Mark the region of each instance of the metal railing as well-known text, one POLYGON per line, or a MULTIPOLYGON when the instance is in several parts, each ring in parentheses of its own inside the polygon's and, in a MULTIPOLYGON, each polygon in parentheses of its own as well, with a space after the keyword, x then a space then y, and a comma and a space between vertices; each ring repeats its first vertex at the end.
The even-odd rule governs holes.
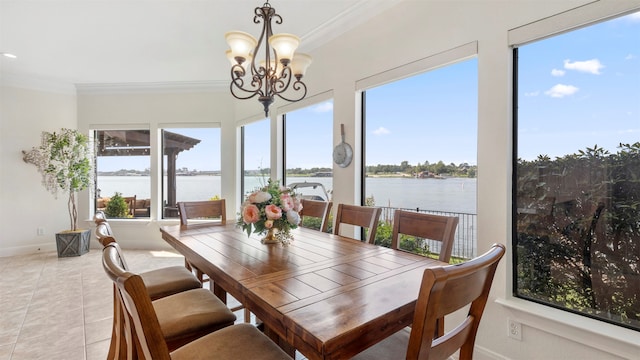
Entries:
MULTIPOLYGON (((452 252, 452 257, 463 259, 473 259, 477 254, 477 229, 476 224, 477 218, 477 214, 463 213, 434 210, 429 210, 417 208, 404 208, 382 207, 382 212, 380 218, 380 222, 385 222, 392 225, 394 216, 396 210, 405 210, 438 215, 453 216, 457 216, 459 220, 455 236, 452 252)), ((438 241, 425 240, 433 253, 439 253, 441 243, 438 241)))

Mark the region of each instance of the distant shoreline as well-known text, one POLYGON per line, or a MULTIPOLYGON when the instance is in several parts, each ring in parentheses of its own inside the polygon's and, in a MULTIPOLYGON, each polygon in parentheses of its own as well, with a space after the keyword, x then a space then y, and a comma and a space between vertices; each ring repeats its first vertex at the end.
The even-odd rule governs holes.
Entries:
MULTIPOLYGON (((371 178, 419 178, 410 174, 366 174, 366 177, 371 178)), ((97 176, 139 177, 150 176, 150 174, 144 174, 128 173, 124 174, 120 173, 98 173, 97 176)), ((184 174, 175 174, 179 177, 188 176, 221 176, 221 173, 217 172, 198 172, 200 173, 184 174)), ((437 179, 460 178, 472 178, 470 177, 459 176, 441 175, 437 175, 430 177, 424 177, 421 179, 437 179)), ((325 175, 321 176, 317 176, 313 174, 287 174, 288 177, 296 177, 311 178, 324 177, 326 178, 334 176, 327 176, 325 175)), ((246 176, 256 177, 263 176, 261 175, 248 175, 246 176)))

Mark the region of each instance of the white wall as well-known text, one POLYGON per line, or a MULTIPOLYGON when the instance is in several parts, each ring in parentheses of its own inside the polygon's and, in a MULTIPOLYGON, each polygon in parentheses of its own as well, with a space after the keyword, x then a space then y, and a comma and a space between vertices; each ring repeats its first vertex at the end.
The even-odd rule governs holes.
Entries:
POLYGON ((0 257, 26 253, 56 250, 54 233, 71 228, 67 206, 67 199, 62 193, 57 200, 41 184, 41 178, 35 166, 24 162, 22 158, 22 150, 28 150, 39 145, 42 131, 56 131, 63 127, 77 128, 75 90, 70 87, 66 89, 31 90, 2 81, 0 88, 0 257), (44 234, 38 237, 37 228, 43 228, 44 234))
MULTIPOLYGON (((478 159, 478 249, 483 252, 495 241, 510 245, 511 139, 511 35, 515 34, 523 38, 549 35, 571 27, 612 16, 622 11, 640 7, 640 0, 573 0, 553 1, 527 0, 495 1, 433 1, 405 0, 387 12, 313 51, 314 62, 305 80, 310 90, 310 98, 318 94, 332 93, 334 98, 334 144, 340 141, 339 124, 345 123, 346 139, 357 150, 360 137, 356 84, 362 80, 421 59, 428 58, 461 45, 476 42, 478 49, 479 94, 478 159)), ((476 359, 600 359, 637 358, 640 353, 640 336, 636 332, 511 298, 509 253, 500 265, 477 342, 476 359), (523 322, 522 342, 507 337, 507 317, 523 322)), ((261 118, 259 105, 230 101, 230 96, 203 91, 199 93, 83 94, 78 97, 78 127, 84 130, 99 124, 147 123, 153 131, 161 123, 211 121, 222 122, 224 155, 237 147, 235 123, 261 118)), ((10 201, 11 207, 2 206, 2 224, 0 252, 38 243, 32 223, 34 218, 47 218, 52 212, 48 209, 61 207, 50 200, 42 202, 48 195, 38 188, 34 169, 22 164, 18 155, 20 150, 36 142, 38 134, 33 128, 61 127, 65 122, 49 123, 51 110, 6 108, 3 99, 2 116, 2 174, 0 188, 3 205, 10 201), (33 123, 5 124, 8 118, 20 121, 22 117, 32 119, 33 123), (20 184, 30 188, 14 194, 20 184), (17 139, 6 131, 20 133, 17 139), (7 166, 12 169, 10 176, 5 175, 7 166), (13 229, 17 223, 26 229, 13 229)), ((114 230, 132 241, 129 245, 137 247, 162 246, 156 221, 117 223, 114 230)), ((356 202, 358 162, 345 169, 334 167, 334 181, 340 184, 334 193, 334 202, 356 202)), ((223 197, 235 198, 237 178, 236 158, 224 157, 223 172, 232 175, 223 181, 223 197)), ((45 95, 14 90, 18 98, 26 97, 29 103, 38 104, 45 98, 56 98, 56 107, 63 107, 70 102, 53 94, 45 95)), ((276 120, 280 108, 287 111, 291 106, 276 102, 272 107, 272 117, 276 120)), ((57 214, 55 223, 64 226, 64 216, 57 214)), ((236 205, 232 203, 227 205, 232 216, 236 205)))

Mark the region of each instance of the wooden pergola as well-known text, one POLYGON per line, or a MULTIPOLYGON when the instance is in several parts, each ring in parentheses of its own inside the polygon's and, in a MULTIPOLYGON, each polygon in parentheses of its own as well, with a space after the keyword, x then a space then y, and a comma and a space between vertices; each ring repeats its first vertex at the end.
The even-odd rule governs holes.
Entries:
MULTIPOLYGON (((146 156, 150 155, 150 130, 100 130, 96 132, 97 156, 146 156)), ((163 156, 167 156, 167 202, 166 206, 172 208, 176 208, 176 163, 177 157, 180 152, 189 150, 202 141, 201 140, 164 130, 162 131, 163 147, 163 156)))

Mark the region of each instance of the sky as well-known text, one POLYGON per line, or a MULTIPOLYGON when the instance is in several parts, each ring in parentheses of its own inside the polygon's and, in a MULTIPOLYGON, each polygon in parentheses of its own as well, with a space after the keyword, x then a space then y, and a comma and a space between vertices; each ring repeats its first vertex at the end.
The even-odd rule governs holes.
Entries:
MULTIPOLYGON (((640 12, 521 46, 519 50, 518 129, 518 157, 531 160, 542 154, 555 158, 597 145, 615 153, 618 143, 632 143, 640 141, 640 12)), ((462 163, 477 164, 477 97, 477 62, 475 58, 366 90, 366 165, 397 164, 407 160, 412 165, 426 162, 462 163)), ((328 101, 286 114, 287 168, 332 167, 333 136, 333 103, 328 101)), ((203 140, 196 147, 179 155, 178 166, 201 170, 218 170, 220 166, 220 129, 171 129, 176 132, 203 140)), ((246 148, 245 153, 246 170, 269 167, 269 121, 263 120, 245 127, 246 148)), ((123 160, 108 159, 99 163, 99 170, 117 170, 123 167, 123 160)), ((127 168, 143 169, 149 167, 149 158, 141 157, 137 159, 127 159, 127 168)))
POLYGON ((640 12, 608 21, 521 47, 519 51, 519 150, 518 157, 527 160, 533 160, 539 155, 548 155, 552 159, 597 145, 615 154, 619 143, 634 143, 640 141, 640 12))

